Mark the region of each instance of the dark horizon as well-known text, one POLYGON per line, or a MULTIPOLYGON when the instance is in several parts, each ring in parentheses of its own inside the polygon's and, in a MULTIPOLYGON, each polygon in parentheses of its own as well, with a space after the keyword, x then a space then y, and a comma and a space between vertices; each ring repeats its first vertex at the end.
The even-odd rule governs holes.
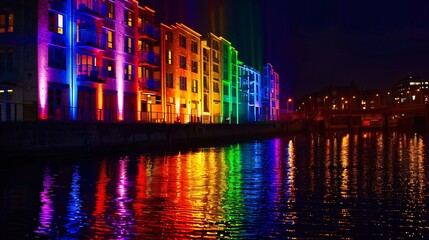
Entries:
POLYGON ((408 76, 418 76, 424 79, 429 78, 428 58, 429 52, 429 31, 426 27, 429 22, 429 15, 424 13, 429 4, 425 2, 411 3, 406 1, 380 2, 361 1, 356 3, 337 1, 322 2, 300 1, 287 1, 238 0, 232 1, 192 0, 167 1, 163 0, 148 0, 143 3, 155 10, 157 22, 169 24, 181 22, 204 35, 211 31, 228 39, 238 51, 240 59, 246 64, 261 70, 260 66, 265 63, 271 63, 280 76, 280 90, 281 106, 285 107, 285 102, 288 97, 299 98, 332 85, 348 85, 354 81, 359 89, 372 89, 387 90, 397 81, 408 76))

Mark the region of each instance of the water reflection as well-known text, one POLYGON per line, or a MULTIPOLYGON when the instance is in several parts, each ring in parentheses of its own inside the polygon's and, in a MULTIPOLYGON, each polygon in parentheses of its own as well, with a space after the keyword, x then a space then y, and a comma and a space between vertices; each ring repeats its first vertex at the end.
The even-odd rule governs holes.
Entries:
POLYGON ((34 237, 64 238, 151 239, 192 238, 312 238, 421 238, 429 234, 427 218, 428 210, 428 176, 427 137, 401 133, 388 133, 370 132, 365 133, 339 133, 323 135, 300 135, 219 147, 203 148, 194 151, 163 155, 145 155, 103 159, 77 163, 71 168, 47 163, 42 174, 44 179, 40 184, 40 208, 35 218, 34 237))

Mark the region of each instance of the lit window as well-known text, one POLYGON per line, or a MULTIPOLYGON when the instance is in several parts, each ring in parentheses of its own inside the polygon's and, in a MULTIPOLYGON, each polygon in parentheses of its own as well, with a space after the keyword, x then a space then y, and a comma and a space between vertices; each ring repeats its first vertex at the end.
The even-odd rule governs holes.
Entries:
POLYGON ((167 55, 167 62, 170 66, 172 63, 172 51, 170 50, 168 50, 167 55))
POLYGON ((108 1, 107 4, 107 17, 111 19, 115 18, 114 17, 114 4, 112 2, 108 1))
POLYGON ((197 80, 193 80, 192 88, 192 92, 197 93, 198 93, 198 81, 197 80))
POLYGON ((59 34, 63 34, 64 32, 64 16, 61 14, 53 11, 49 11, 49 31, 54 32, 59 34))
POLYGON ((125 41, 124 50, 125 52, 130 54, 134 54, 134 39, 130 37, 125 37, 125 41))
POLYGON ((124 11, 125 15, 125 24, 128 26, 132 27, 134 26, 133 13, 132 11, 126 10, 124 11))
POLYGON ((128 81, 133 81, 134 75, 133 66, 130 64, 125 64, 124 71, 124 79, 128 81))
POLYGON ((108 48, 113 49, 114 47, 114 32, 112 30, 108 30, 107 35, 107 46, 108 48))
POLYGON ((14 30, 14 15, 10 13, 8 14, 0 14, 0 33, 11 32, 15 31, 14 30))

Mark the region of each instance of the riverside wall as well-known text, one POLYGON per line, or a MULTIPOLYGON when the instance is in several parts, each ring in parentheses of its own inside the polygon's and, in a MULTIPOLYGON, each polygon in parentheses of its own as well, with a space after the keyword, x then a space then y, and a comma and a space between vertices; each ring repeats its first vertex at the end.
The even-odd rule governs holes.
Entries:
POLYGON ((291 132, 301 131, 303 127, 300 122, 273 122, 235 125, 236 124, 159 124, 137 123, 66 123, 42 121, 31 122, 0 123, 0 151, 2 155, 12 157, 42 155, 53 155, 74 153, 105 152, 113 150, 131 148, 143 151, 162 149, 169 149, 181 146, 194 146, 206 143, 217 143, 221 144, 233 141, 278 136, 291 132))

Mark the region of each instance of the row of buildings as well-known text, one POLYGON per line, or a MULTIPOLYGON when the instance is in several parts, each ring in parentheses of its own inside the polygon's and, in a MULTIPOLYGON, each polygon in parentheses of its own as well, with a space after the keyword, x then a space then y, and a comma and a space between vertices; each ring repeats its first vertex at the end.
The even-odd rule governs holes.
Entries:
POLYGON ((171 25, 154 22, 155 11, 134 0, 4 0, 0 5, 0 120, 7 121, 36 120, 126 122, 162 122, 242 123, 252 121, 276 120, 279 116, 279 77, 271 64, 266 64, 260 71, 240 61, 237 49, 226 38, 210 33, 204 36, 183 24, 178 23, 171 25))
POLYGON ((388 91, 372 90, 359 90, 353 82, 348 86, 331 86, 318 92, 305 96, 297 101, 295 107, 297 111, 311 113, 320 109, 327 110, 357 110, 376 109, 399 107, 404 107, 412 105, 418 105, 427 104, 429 101, 429 81, 415 76, 409 76, 395 82, 388 91))

